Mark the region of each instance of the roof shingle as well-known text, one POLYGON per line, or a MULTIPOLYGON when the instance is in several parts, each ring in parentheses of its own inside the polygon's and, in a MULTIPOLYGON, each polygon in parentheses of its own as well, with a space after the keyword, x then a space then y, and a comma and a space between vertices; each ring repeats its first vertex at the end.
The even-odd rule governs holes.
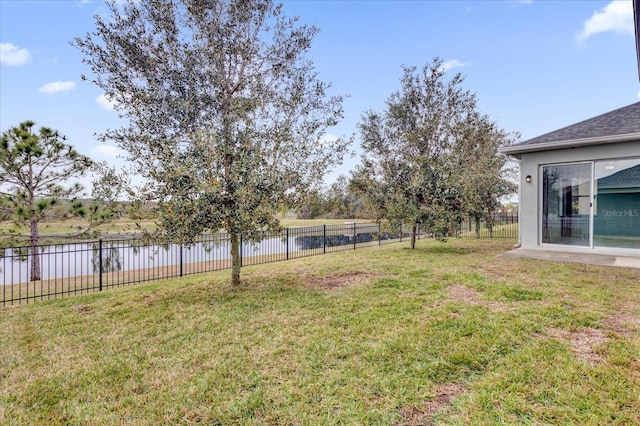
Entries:
POLYGON ((625 187, 640 188, 640 165, 638 165, 618 172, 598 180, 598 189, 615 188, 625 187))
POLYGON ((632 104, 551 132, 541 135, 513 146, 533 145, 541 143, 545 143, 595 138, 640 133, 640 102, 632 104))

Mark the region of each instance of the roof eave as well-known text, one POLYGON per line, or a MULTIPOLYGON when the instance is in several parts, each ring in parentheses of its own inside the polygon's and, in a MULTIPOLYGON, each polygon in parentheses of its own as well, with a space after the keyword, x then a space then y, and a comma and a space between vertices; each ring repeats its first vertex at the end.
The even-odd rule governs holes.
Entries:
POLYGON ((559 141, 544 142, 532 144, 506 146, 499 149, 501 153, 519 158, 520 154, 536 152, 580 147, 592 145, 599 145, 636 140, 640 140, 640 132, 628 134, 578 139, 559 141))

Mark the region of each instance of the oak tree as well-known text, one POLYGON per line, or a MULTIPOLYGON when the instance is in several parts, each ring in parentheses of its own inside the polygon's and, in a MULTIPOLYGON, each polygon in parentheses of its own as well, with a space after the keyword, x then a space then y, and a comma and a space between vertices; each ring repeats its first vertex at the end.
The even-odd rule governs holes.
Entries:
POLYGON ((113 0, 107 2, 108 13, 95 16, 96 30, 73 42, 85 55, 84 61, 94 74, 93 82, 103 89, 127 123, 123 128, 107 131, 101 138, 113 141, 126 152, 134 174, 141 176, 144 184, 138 186, 136 193, 144 199, 155 201, 162 237, 178 242, 191 243, 203 232, 224 229, 230 234, 232 263, 232 284, 238 284, 240 279, 240 241, 257 241, 263 234, 260 230, 278 230, 277 213, 293 205, 335 165, 341 161, 350 140, 322 138, 324 133, 342 118, 342 96, 328 96, 329 85, 320 79, 309 56, 312 41, 318 30, 284 14, 282 6, 270 0, 113 0))
POLYGON ((464 209, 467 215, 475 224, 476 237, 480 238, 480 223, 484 222, 492 234, 496 211, 500 208, 503 197, 513 194, 517 191, 515 175, 516 171, 505 155, 498 154, 498 147, 510 145, 519 138, 519 133, 510 133, 498 127, 496 123, 490 120, 488 116, 480 114, 472 114, 467 119, 461 136, 456 145, 453 158, 457 168, 464 172, 459 174, 459 180, 457 184, 463 188, 464 198, 464 209))
POLYGON ((390 94, 383 112, 369 111, 364 114, 360 124, 361 144, 364 152, 362 164, 355 171, 352 185, 367 195, 379 218, 398 224, 407 223, 412 225, 411 247, 415 247, 416 232, 419 226, 437 238, 444 239, 453 234, 466 215, 488 211, 504 191, 498 188, 483 188, 483 184, 502 182, 501 167, 503 161, 498 158, 497 147, 509 141, 507 135, 478 110, 476 95, 462 88, 463 78, 459 72, 448 79, 442 59, 436 58, 419 70, 415 67, 404 67, 400 90, 390 94))

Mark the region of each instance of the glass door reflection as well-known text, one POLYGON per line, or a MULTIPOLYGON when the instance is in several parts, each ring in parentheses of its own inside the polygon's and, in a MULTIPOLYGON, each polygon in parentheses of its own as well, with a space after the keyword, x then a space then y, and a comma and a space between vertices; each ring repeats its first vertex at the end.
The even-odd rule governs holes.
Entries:
POLYGON ((592 163, 577 163, 573 164, 543 166, 542 211, 542 243, 584 246, 591 246, 591 177, 592 163))
POLYGON ((629 248, 640 249, 640 158, 605 160, 595 162, 595 180, 594 229, 594 246, 629 248))

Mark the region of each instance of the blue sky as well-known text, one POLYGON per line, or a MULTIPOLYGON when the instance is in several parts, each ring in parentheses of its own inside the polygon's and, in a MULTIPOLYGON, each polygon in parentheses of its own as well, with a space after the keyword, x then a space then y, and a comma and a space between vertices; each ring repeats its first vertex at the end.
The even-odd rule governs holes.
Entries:
MULTIPOLYGON (((640 100, 640 94, 633 33, 633 14, 630 0, 602 1, 390 1, 291 0, 283 2, 286 14, 300 16, 302 22, 316 25, 321 30, 312 47, 312 58, 322 79, 333 84, 332 94, 349 94, 344 104, 346 118, 330 133, 337 135, 357 133, 354 149, 358 148, 357 125, 364 110, 382 110, 386 98, 398 88, 402 65, 421 67, 438 55, 451 66, 450 73, 460 72, 466 77, 464 87, 478 94, 480 109, 506 130, 520 132, 524 140, 640 100)), ((101 91, 89 82, 80 80, 80 75, 89 73, 80 52, 68 43, 76 36, 82 36, 94 28, 94 15, 105 11, 102 1, 56 0, 43 1, 0 0, 0 131, 29 119, 59 130, 81 153, 119 165, 116 147, 98 142, 94 134, 119 125, 117 115, 101 98, 101 91)), ((347 174, 359 160, 355 157, 346 159, 345 164, 327 177, 329 183, 339 173, 347 174)))

